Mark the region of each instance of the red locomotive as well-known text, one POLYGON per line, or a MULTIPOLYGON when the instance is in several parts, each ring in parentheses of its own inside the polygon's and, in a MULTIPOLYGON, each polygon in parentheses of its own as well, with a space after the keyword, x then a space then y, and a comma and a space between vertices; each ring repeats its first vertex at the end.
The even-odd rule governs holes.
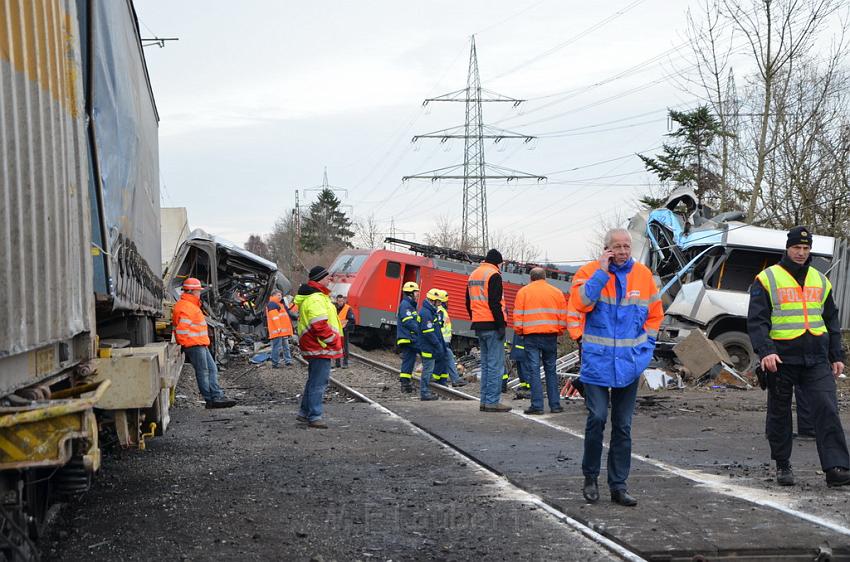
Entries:
MULTIPOLYGON (((331 276, 330 290, 332 296, 339 294, 346 295, 356 317, 356 326, 352 333, 352 342, 371 347, 395 342, 396 315, 401 297, 401 286, 408 281, 416 281, 421 288, 420 305, 428 289, 437 288, 449 291, 448 311, 452 320, 455 342, 459 348, 467 348, 474 343, 474 333, 470 328, 470 318, 465 307, 465 294, 468 276, 484 258, 479 256, 460 251, 387 238, 386 242, 406 247, 414 254, 382 249, 352 249, 341 252, 329 269, 331 276)), ((508 262, 502 265, 503 286, 508 317, 508 326, 512 326, 512 310, 517 291, 529 281, 529 270, 536 265, 508 262)), ((546 268, 549 281, 568 295, 573 271, 546 268)))

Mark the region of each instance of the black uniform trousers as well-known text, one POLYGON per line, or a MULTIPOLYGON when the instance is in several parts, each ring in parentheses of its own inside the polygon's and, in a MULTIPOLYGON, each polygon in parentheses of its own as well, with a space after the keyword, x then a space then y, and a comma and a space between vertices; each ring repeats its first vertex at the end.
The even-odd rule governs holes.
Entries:
POLYGON ((795 385, 799 386, 800 392, 805 395, 805 401, 810 411, 810 418, 814 425, 817 449, 823 471, 836 467, 850 468, 850 461, 844 432, 838 412, 835 381, 829 364, 824 362, 811 366, 779 364, 777 373, 769 374, 767 417, 766 423, 767 435, 771 450, 771 458, 779 462, 790 461, 792 449, 792 435, 793 429, 791 403, 795 385))

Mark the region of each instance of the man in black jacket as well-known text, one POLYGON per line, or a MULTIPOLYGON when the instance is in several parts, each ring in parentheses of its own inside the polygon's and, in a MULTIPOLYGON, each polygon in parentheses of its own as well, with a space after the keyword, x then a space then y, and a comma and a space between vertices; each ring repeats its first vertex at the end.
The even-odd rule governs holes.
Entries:
POLYGON ((829 486, 850 485, 850 458, 843 429, 838 412, 835 380, 844 370, 838 312, 831 293, 831 285, 824 275, 810 266, 812 239, 810 229, 796 226, 789 231, 785 253, 780 262, 761 272, 751 287, 748 317, 748 331, 754 349, 761 359, 761 366, 768 378, 768 398, 766 428, 772 458, 777 464, 777 483, 788 486, 795 483, 790 461, 792 446, 792 431, 791 398, 796 384, 805 396, 813 419, 819 458, 829 486))
POLYGON ((504 374, 504 344, 506 329, 506 317, 501 273, 499 267, 503 260, 499 251, 490 248, 484 260, 470 275, 467 283, 466 300, 466 308, 472 320, 471 326, 478 338, 481 355, 481 373, 480 410, 487 412, 508 412, 512 408, 500 403, 501 381, 504 374))

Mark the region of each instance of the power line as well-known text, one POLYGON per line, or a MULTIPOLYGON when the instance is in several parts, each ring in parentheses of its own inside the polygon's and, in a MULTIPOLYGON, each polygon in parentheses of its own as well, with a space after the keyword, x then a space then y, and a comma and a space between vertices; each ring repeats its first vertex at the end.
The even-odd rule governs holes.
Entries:
POLYGON ((550 55, 592 33, 607 24, 621 16, 645 1, 646 0, 635 0, 627 6, 617 11, 575 35, 538 55, 518 65, 491 78, 490 81, 495 81, 521 69, 550 55))

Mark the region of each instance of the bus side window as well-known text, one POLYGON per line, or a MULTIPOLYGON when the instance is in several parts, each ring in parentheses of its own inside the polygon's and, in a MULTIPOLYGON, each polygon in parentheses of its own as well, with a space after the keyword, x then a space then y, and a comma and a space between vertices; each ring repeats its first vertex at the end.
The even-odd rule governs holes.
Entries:
POLYGON ((387 264, 385 273, 387 278, 396 279, 400 278, 401 270, 401 266, 399 262, 388 261, 387 264))

